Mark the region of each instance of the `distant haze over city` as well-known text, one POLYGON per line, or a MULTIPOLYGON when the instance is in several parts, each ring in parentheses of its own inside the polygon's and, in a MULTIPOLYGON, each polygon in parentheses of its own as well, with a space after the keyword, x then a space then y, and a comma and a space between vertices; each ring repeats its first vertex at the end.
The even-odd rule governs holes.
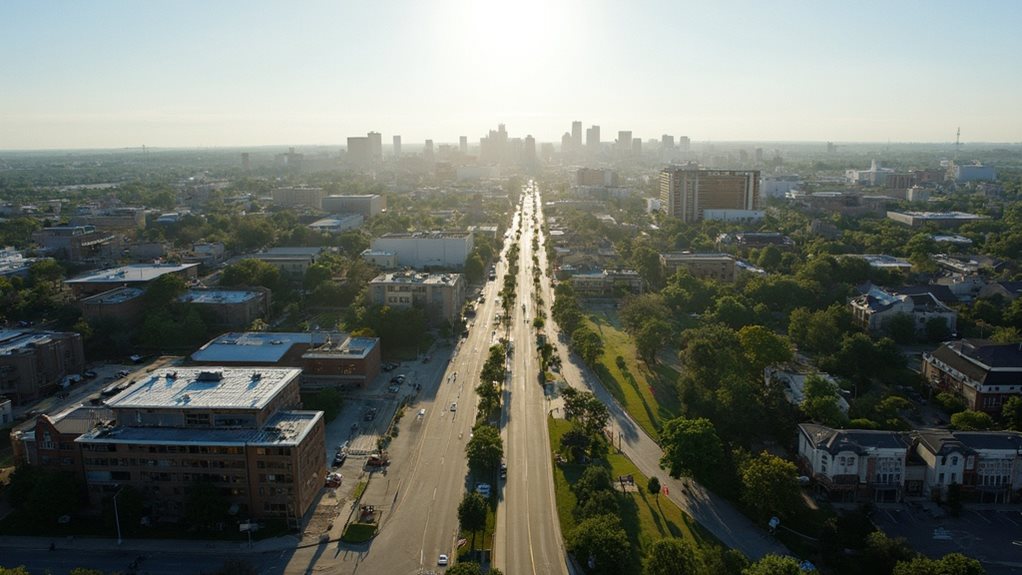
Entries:
POLYGON ((182 2, 167 3, 89 2, 8 2, 0 6, 0 49, 7 57, 0 76, 0 149, 247 146, 266 145, 343 145, 346 137, 377 130, 386 140, 398 133, 410 147, 427 140, 454 142, 465 135, 472 144, 501 122, 516 136, 532 135, 540 142, 558 142, 573 120, 602 126, 605 141, 622 129, 643 140, 680 133, 700 141, 952 142, 958 127, 965 142, 1022 142, 1022 80, 1017 61, 1022 45, 1017 29, 1022 9, 1015 1, 972 2, 967 11, 952 3, 659 2, 438 0, 429 2, 350 3, 182 2))

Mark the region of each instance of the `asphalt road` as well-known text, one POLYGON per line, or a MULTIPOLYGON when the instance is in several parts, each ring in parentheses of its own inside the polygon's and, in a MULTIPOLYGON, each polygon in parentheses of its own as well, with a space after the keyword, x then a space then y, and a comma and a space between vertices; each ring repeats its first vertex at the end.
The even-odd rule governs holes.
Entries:
MULTIPOLYGON (((539 360, 536 350, 536 332, 532 326, 536 308, 535 290, 532 281, 533 195, 528 193, 515 221, 523 226, 520 247, 519 277, 516 290, 517 300, 509 330, 514 347, 510 382, 505 386, 502 425, 508 474, 501 493, 504 503, 498 508, 493 563, 506 574, 568 574, 557 515, 552 474, 552 453, 549 443, 546 414, 548 409, 543 388, 539 383, 539 360)), ((546 257, 541 245, 539 254, 541 266, 545 266, 546 257)), ((541 206, 536 189, 536 204, 541 206)))

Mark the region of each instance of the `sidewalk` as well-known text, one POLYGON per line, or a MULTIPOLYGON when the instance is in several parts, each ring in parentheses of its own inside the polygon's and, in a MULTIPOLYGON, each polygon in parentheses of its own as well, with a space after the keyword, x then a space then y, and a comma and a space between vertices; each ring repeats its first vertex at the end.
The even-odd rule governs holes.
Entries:
POLYGON ((176 539, 124 539, 120 545, 112 538, 58 537, 0 536, 0 549, 48 550, 52 544, 57 550, 68 550, 95 551, 99 550, 118 551, 128 551, 141 554, 154 553, 168 553, 221 554, 227 552, 235 553, 242 551, 258 553, 288 551, 299 547, 299 539, 291 534, 279 537, 253 541, 251 547, 247 541, 219 541, 176 539))

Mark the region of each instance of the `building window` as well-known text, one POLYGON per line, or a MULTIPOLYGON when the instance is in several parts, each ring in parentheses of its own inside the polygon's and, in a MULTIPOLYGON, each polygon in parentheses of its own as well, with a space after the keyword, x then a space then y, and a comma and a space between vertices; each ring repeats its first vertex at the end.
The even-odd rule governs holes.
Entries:
POLYGON ((953 466, 957 466, 958 464, 958 457, 956 456, 952 456, 951 461, 951 465, 953 466))
POLYGON ((943 484, 945 475, 944 473, 940 473, 938 477, 938 484, 943 484))

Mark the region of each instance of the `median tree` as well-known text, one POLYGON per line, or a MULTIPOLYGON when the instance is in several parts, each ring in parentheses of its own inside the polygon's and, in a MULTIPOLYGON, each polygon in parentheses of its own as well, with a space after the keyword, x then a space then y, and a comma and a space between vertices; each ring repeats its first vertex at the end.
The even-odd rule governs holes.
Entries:
POLYGON ((472 533, 472 547, 474 550, 474 545, 476 533, 485 529, 487 516, 487 503, 482 495, 473 492, 465 494, 458 508, 458 516, 461 529, 472 533))
POLYGON ((491 472, 497 469, 503 457, 503 447, 502 440, 496 427, 481 423, 474 428, 472 437, 466 447, 466 453, 470 466, 474 469, 481 472, 491 472))
POLYGON ((692 476, 698 479, 710 477, 724 459, 723 445, 712 423, 708 419, 702 418, 691 419, 680 417, 666 422, 661 432, 661 445, 664 450, 660 465, 667 469, 672 477, 692 476))

